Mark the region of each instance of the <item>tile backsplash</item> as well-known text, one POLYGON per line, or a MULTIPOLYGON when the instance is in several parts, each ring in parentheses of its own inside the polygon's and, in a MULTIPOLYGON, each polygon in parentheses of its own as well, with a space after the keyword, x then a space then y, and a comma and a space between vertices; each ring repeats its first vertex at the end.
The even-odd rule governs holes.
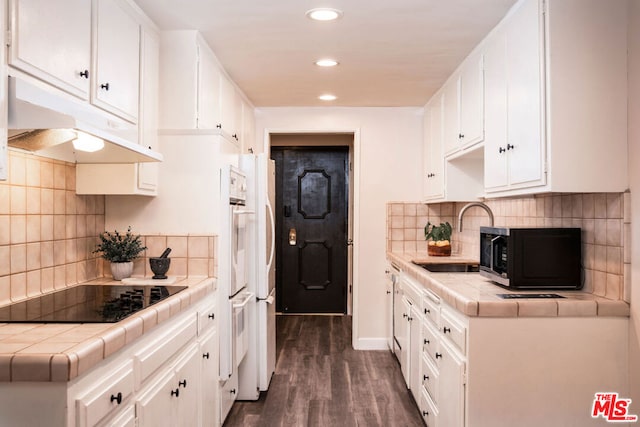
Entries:
MULTIPOLYGON (((579 194, 549 194, 503 199, 490 199, 485 201, 494 214, 496 226, 527 226, 578 227, 582 229, 583 259, 585 270, 585 291, 601 296, 629 301, 631 263, 630 248, 630 193, 583 193, 579 194)), ((435 223, 448 222, 455 228, 452 237, 452 249, 454 254, 477 259, 479 252, 479 227, 489 224, 487 213, 482 209, 474 206, 465 213, 462 233, 457 228, 457 219, 460 211, 466 203, 455 202, 427 204, 404 202, 396 202, 387 204, 387 251, 427 253, 423 229, 427 222, 435 223)))
MULTIPOLYGON (((93 252, 99 240, 98 235, 105 231, 105 195, 77 195, 75 164, 40 157, 14 150, 9 150, 8 163, 9 175, 7 181, 0 181, 0 306, 97 278, 111 275, 108 263, 93 252)), ((217 276, 216 255, 217 236, 171 235, 142 235, 144 245, 148 247, 141 258, 134 261, 134 276, 152 276, 147 258, 160 255, 167 246, 172 248, 169 274, 179 276, 217 276)), ((132 232, 136 235, 136 224, 132 224, 132 232)))

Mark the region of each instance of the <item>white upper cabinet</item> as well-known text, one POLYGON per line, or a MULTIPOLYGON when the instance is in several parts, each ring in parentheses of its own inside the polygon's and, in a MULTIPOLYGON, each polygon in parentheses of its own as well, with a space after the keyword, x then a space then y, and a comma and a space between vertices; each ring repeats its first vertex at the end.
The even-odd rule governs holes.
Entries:
POLYGON ((221 113, 220 98, 220 87, 221 73, 213 53, 203 40, 197 38, 198 62, 198 82, 197 105, 197 127, 200 129, 214 129, 220 122, 221 113))
POLYGON ((225 77, 220 79, 220 95, 222 112, 219 124, 222 130, 229 135, 237 135, 236 125, 237 109, 237 103, 235 87, 232 81, 225 77))
POLYGON ((106 110, 133 122, 137 122, 138 112, 139 75, 140 63, 140 27, 136 19, 132 16, 115 0, 94 0, 95 70, 95 77, 92 81, 92 103, 106 110))
POLYGON ((91 2, 86 0, 61 0, 57 1, 37 0, 10 0, 10 25, 12 30, 8 61, 9 65, 28 73, 82 99, 89 99, 89 79, 91 71, 91 21, 92 15, 91 2))
POLYGON ((63 0, 54 2, 42 0, 10 0, 10 17, 11 34, 9 54, 9 65, 68 93, 72 94, 133 123, 137 123, 140 49, 140 28, 130 5, 123 0, 63 0))
POLYGON ((438 199, 444 197, 444 162, 442 148, 443 135, 442 130, 443 113, 442 115, 444 97, 440 95, 435 97, 425 106, 425 110, 423 130, 424 135, 423 156, 423 196, 424 200, 438 199))
POLYGON ((486 100, 487 115, 485 149, 485 187, 487 191, 498 190, 515 186, 543 185, 545 181, 544 168, 543 108, 542 57, 542 11, 535 0, 525 2, 513 14, 504 27, 499 29, 487 43, 485 52, 486 100))
POLYGON ((449 79, 442 89, 444 100, 444 135, 445 155, 451 155, 482 141, 484 136, 484 115, 483 58, 481 53, 475 52, 464 61, 456 72, 449 79))
POLYGON ((626 130, 626 2, 619 0, 604 2, 593 0, 521 0, 486 41, 485 62, 486 91, 485 190, 500 196, 544 191, 565 192, 618 192, 627 189, 626 130))

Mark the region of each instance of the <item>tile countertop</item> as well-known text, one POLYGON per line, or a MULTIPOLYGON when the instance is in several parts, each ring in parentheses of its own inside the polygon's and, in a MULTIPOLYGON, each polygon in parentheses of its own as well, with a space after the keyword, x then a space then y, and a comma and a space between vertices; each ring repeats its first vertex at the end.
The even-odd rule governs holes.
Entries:
MULTIPOLYGON (((188 286, 188 288, 116 323, 0 323, 0 382, 33 381, 56 382, 65 382, 73 379, 85 372, 156 326, 201 300, 205 295, 217 289, 215 279, 206 277, 189 277, 177 280, 173 285, 188 286)), ((98 279, 80 284, 84 285, 120 284, 109 279, 98 279)))
POLYGON ((429 272, 417 265, 413 264, 411 260, 418 260, 422 262, 477 262, 477 261, 455 257, 429 257, 422 253, 399 253, 387 252, 387 258, 416 281, 439 296, 450 305, 467 316, 480 317, 583 317, 601 316, 629 317, 630 313, 629 304, 621 300, 614 300, 579 291, 527 291, 517 290, 513 291, 500 287, 478 273, 437 273, 429 272), (566 297, 562 299, 502 299, 496 295, 507 293, 554 293, 566 297))

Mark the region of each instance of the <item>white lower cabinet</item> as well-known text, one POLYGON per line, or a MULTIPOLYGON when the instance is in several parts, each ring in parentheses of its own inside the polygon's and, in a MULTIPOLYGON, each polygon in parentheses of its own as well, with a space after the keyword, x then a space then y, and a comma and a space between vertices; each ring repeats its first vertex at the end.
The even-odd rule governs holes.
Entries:
POLYGON ((68 382, 0 382, 0 425, 45 425, 49 427, 144 427, 148 426, 217 427, 222 423, 219 416, 220 398, 218 376, 218 340, 215 309, 216 293, 212 291, 196 304, 145 332, 143 336, 130 343, 80 376, 68 382), (39 410, 32 410, 35 401, 39 410))

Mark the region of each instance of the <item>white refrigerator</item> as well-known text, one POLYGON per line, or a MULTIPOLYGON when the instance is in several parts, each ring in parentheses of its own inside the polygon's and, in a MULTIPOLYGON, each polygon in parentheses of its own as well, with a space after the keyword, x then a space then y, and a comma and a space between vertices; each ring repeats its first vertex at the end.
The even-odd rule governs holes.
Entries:
POLYGON ((261 391, 266 391, 275 370, 276 358, 275 291, 275 220, 273 208, 275 204, 275 163, 265 154, 247 154, 240 157, 240 167, 247 177, 247 208, 256 212, 247 223, 248 242, 247 247, 248 281, 247 290, 256 294, 255 309, 250 312, 249 319, 249 346, 246 356, 238 368, 239 375, 238 400, 257 400, 261 391))

